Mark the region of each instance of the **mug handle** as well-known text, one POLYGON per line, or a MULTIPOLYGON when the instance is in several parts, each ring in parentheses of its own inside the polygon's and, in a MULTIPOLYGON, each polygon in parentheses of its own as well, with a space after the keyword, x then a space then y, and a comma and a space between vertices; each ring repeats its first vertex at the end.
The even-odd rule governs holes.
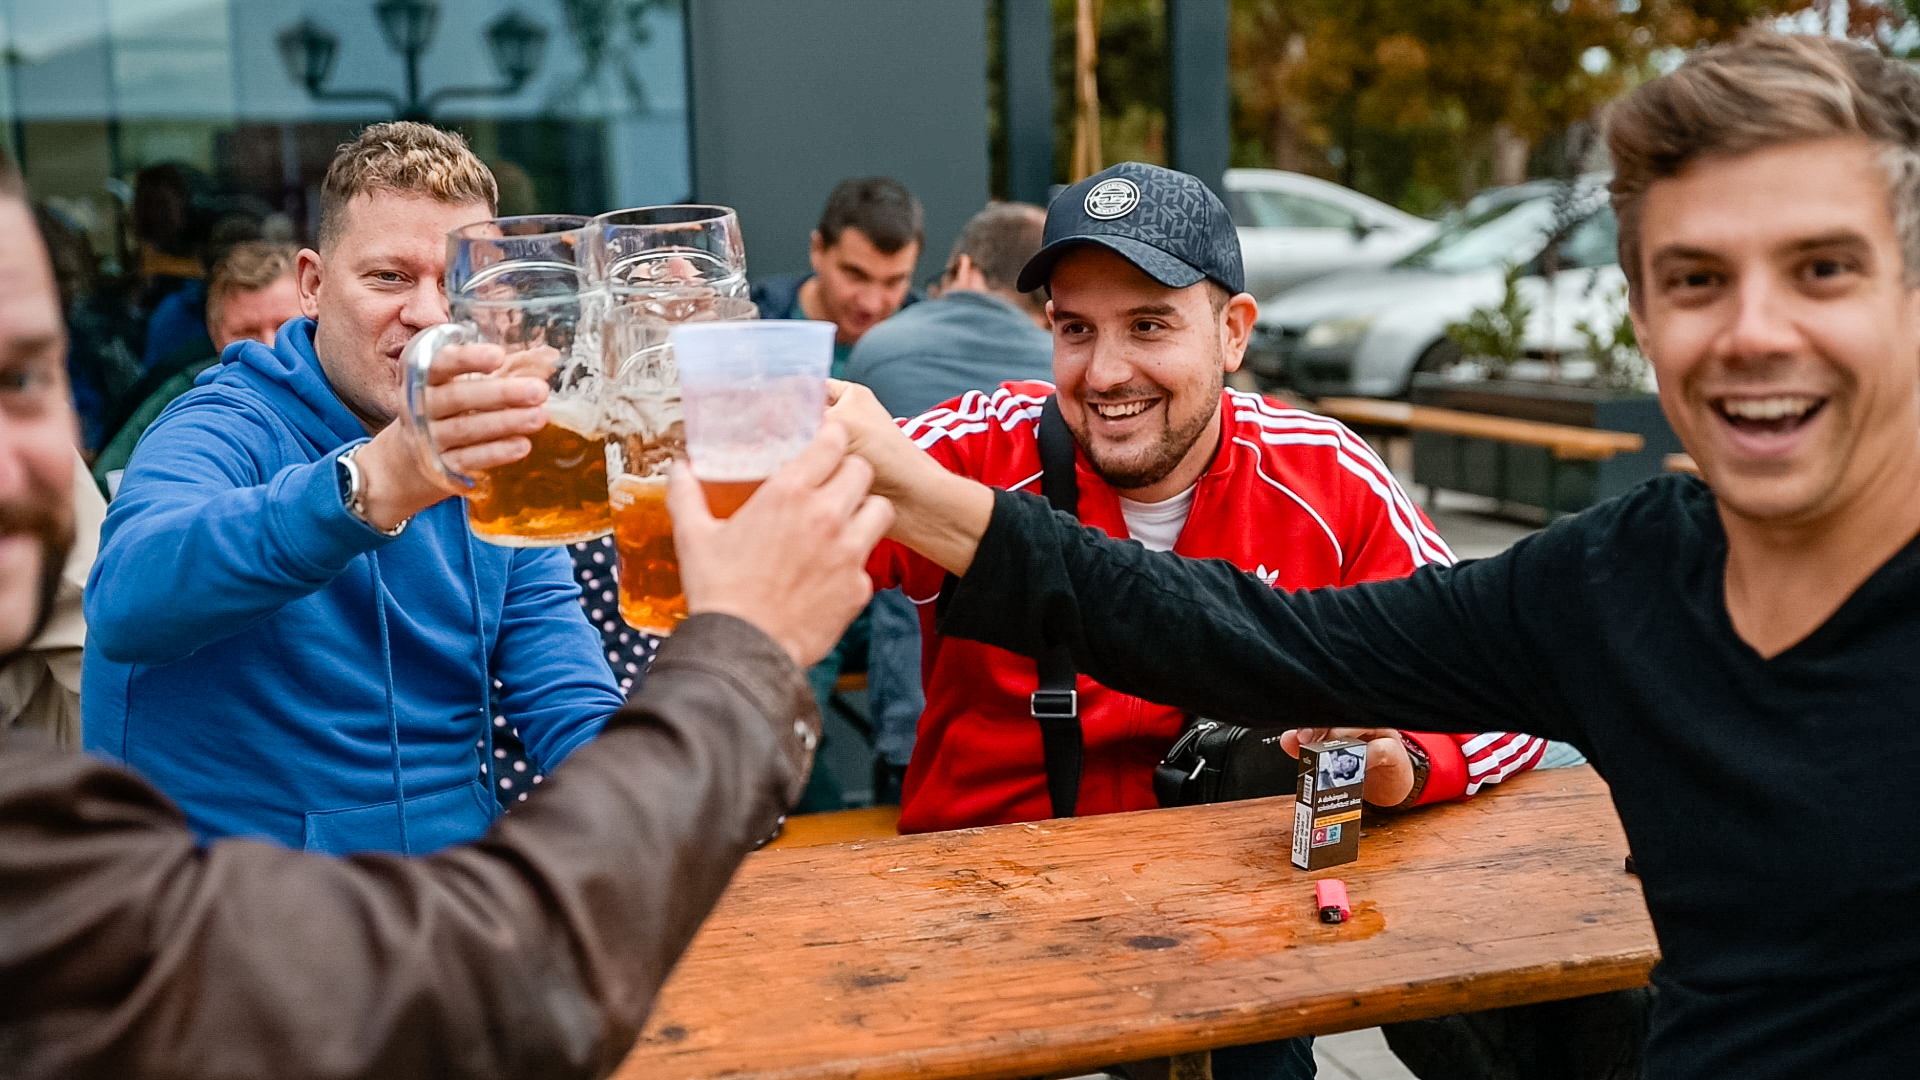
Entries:
POLYGON ((430 369, 438 353, 450 345, 473 343, 479 340, 477 328, 468 323, 450 322, 427 328, 417 333, 404 348, 400 358, 406 411, 414 437, 412 441, 421 465, 436 483, 451 494, 467 495, 475 485, 473 480, 448 468, 433 437, 427 407, 430 369))

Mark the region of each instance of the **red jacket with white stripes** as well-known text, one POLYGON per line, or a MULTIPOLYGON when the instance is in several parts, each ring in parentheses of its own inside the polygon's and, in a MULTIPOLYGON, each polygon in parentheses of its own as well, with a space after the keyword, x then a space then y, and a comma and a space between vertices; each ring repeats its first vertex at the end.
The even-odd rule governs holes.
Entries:
MULTIPOLYGON (((1332 419, 1283 407, 1254 394, 1228 390, 1222 393, 1223 435, 1220 451, 1197 485, 1188 519, 1173 550, 1187 557, 1225 559, 1281 590, 1337 586, 1407 575, 1422 564, 1454 561, 1443 540, 1363 440, 1332 419)), ((1035 661, 988 646, 935 633, 932 602, 946 578, 942 568, 890 540, 877 547, 868 564, 876 589, 900 585, 921 609, 926 704, 903 789, 901 831, 918 832, 1050 818, 1039 726, 1030 714, 1029 695, 1038 687, 1035 661)), ((973 392, 902 425, 911 439, 950 470, 999 488, 1039 492, 1041 470, 1036 432, 1042 403, 1054 388, 1043 382, 1006 383, 990 395, 973 392)), ((1151 772, 1182 726, 1183 713, 1105 688, 1082 675, 1078 687, 1085 752, 1077 812, 1085 815, 1156 807, 1151 772)), ((1530 736, 1504 733, 1456 736, 1408 732, 1430 758, 1430 776, 1419 803, 1459 798, 1538 762, 1546 743, 1530 736)), ((1078 453, 1079 518, 1113 537, 1129 537, 1116 494, 1078 453)))

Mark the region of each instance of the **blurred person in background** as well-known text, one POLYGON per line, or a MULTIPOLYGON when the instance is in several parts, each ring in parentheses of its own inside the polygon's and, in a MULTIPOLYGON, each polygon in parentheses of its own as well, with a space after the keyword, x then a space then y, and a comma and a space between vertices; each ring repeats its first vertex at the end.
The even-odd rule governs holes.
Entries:
POLYGON ((271 346, 280 327, 303 314, 294 270, 298 248, 292 244, 253 240, 234 245, 214 264, 208 281, 206 301, 206 334, 182 346, 142 378, 126 396, 134 406, 95 461, 93 478, 110 497, 141 436, 167 405, 191 388, 200 374, 215 364, 230 345, 247 339, 271 346))
MULTIPOLYGON (((807 319, 834 322, 837 327, 831 373, 842 378, 853 346, 872 328, 922 297, 912 287, 912 274, 924 245, 924 208, 900 182, 884 176, 846 179, 833 188, 810 242, 811 274, 774 276, 754 284, 751 295, 763 319, 807 319)), ((841 674, 867 669, 869 620, 864 616, 855 622, 840 646, 808 673, 823 712, 828 711, 841 674)), ((835 810, 844 807, 845 785, 824 762, 815 771, 800 812, 835 810)))
POLYGON ((144 316, 116 282, 100 272, 99 261, 83 228, 53 207, 42 202, 34 207, 34 218, 52 266, 67 333, 67 379, 79 418, 78 446, 84 451, 96 451, 106 439, 105 429, 111 410, 142 377, 138 347, 144 328, 144 316))
MULTIPOLYGON (((1016 284, 1020 271, 1041 246, 1046 211, 1024 203, 992 202, 970 220, 952 248, 935 299, 907 307, 863 336, 851 351, 846 378, 867 385, 894 417, 913 417, 970 390, 988 392, 1003 382, 1026 380, 1051 381, 1053 345, 1042 291, 1022 293, 1016 284)), ((869 704, 876 750, 875 801, 897 804, 925 700, 922 685, 919 615, 912 602, 897 588, 878 591, 870 607, 869 704)))
POLYGON ((810 241, 811 274, 775 276, 754 284, 752 298, 764 319, 807 319, 834 322, 837 328, 832 376, 843 377, 851 348, 868 331, 920 297, 912 290, 912 274, 924 244, 924 210, 900 182, 884 177, 846 179, 834 188, 810 241))
POLYGON ((135 178, 132 213, 134 233, 139 244, 142 309, 149 312, 141 352, 142 370, 151 368, 175 349, 196 337, 205 322, 205 265, 201 258, 218 219, 212 183, 198 168, 179 162, 167 162, 143 168, 135 178))
MULTIPOLYGON (((0 724, 0 1040, 8 1078, 238 1076, 386 1080, 421 1078, 601 1077, 615 1069, 637 1036, 661 985, 744 856, 800 792, 820 727, 801 668, 824 653, 869 592, 861 562, 891 517, 885 502, 866 496, 870 471, 845 455, 845 432, 829 423, 814 444, 763 486, 730 521, 714 521, 690 475, 675 476, 670 493, 690 617, 664 649, 648 685, 516 815, 493 826, 485 841, 420 859, 320 857, 238 840, 200 846, 179 808, 137 776, 0 724)), ((0 664, 9 669, 47 626, 75 530, 74 493, 91 492, 73 458, 74 417, 65 387, 63 326, 53 279, 14 172, 0 160, 0 397, 0 664)))

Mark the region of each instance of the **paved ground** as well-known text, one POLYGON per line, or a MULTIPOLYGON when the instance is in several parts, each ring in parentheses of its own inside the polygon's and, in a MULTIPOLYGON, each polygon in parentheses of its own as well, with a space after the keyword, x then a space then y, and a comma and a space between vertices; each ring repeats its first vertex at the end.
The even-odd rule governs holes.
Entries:
POLYGON ((1316 1038, 1314 1047, 1319 1080, 1415 1080, 1415 1074, 1406 1069, 1388 1047, 1379 1028, 1375 1028, 1316 1038))

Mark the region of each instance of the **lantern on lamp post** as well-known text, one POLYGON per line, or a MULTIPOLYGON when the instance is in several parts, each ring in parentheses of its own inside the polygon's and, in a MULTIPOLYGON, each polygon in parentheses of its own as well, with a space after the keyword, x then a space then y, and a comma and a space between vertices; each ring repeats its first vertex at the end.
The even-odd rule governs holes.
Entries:
POLYGON ((511 10, 490 24, 484 34, 491 62, 504 82, 501 86, 449 86, 422 97, 418 64, 436 36, 441 8, 437 0, 379 0, 372 6, 386 46, 404 59, 406 83, 405 97, 378 90, 334 90, 326 87, 338 58, 340 38, 311 18, 284 29, 276 38, 281 57, 290 78, 317 101, 377 101, 385 103, 399 118, 428 122, 440 104, 455 97, 479 98, 511 96, 521 91, 540 70, 548 37, 547 27, 511 10))

